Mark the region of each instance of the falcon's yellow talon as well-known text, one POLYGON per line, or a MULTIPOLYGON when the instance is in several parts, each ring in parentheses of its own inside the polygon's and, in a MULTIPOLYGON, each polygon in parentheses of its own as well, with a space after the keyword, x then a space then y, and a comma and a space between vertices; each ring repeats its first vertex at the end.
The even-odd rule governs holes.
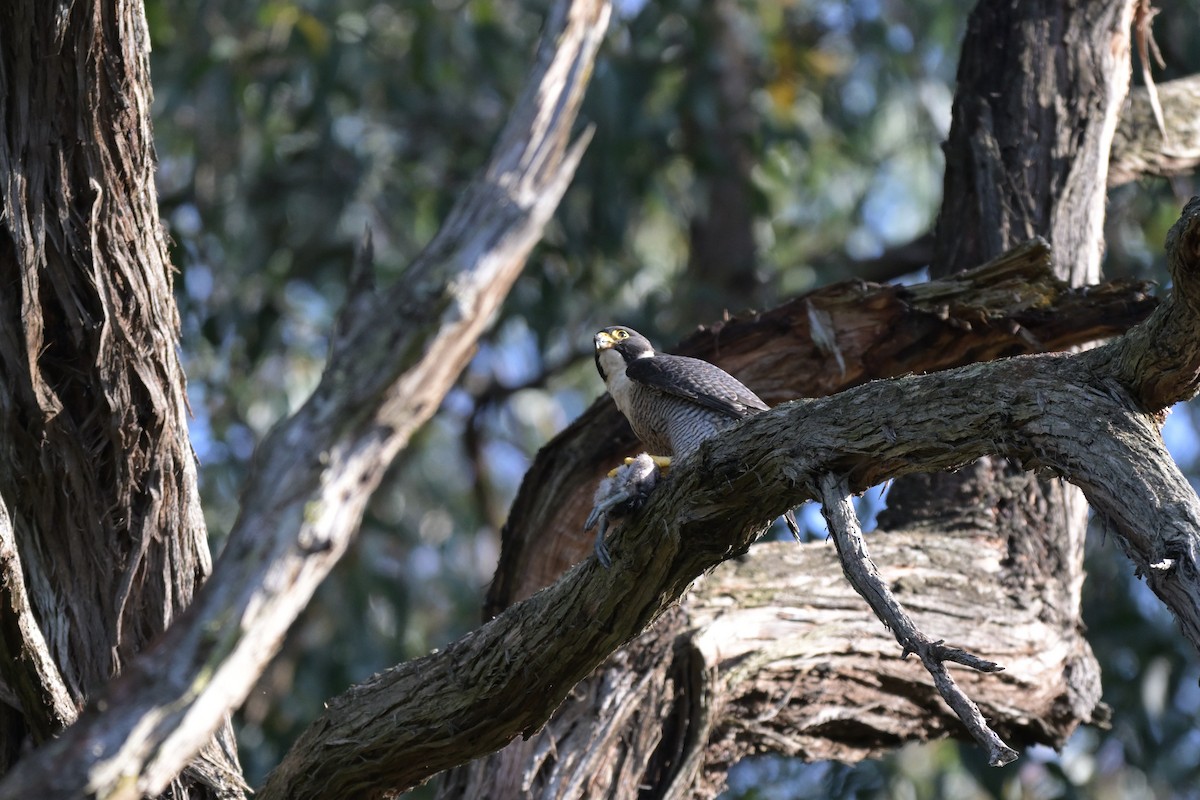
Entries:
MULTIPOLYGON (((672 464, 672 457, 668 456, 656 456, 650 455, 649 457, 659 469, 661 473, 665 474, 672 464)), ((623 460, 623 465, 628 466, 633 464, 638 460, 637 457, 625 457, 623 460)), ((621 467, 615 467, 607 472, 607 478, 613 478, 616 476, 621 467)))

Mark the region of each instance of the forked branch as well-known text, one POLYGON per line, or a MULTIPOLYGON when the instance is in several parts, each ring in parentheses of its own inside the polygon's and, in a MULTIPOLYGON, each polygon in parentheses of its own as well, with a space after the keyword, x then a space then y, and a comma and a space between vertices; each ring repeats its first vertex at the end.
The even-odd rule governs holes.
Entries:
POLYGON ((939 693, 964 724, 972 736, 987 752, 990 766, 1002 766, 1015 760, 1018 754, 1004 743, 988 725, 977 706, 956 683, 947 671, 944 662, 953 661, 983 672, 1000 672, 1003 667, 962 650, 944 646, 943 641, 934 641, 920 631, 885 584, 868 553, 846 481, 831 473, 820 476, 818 492, 823 514, 839 555, 845 576, 902 646, 902 659, 915 652, 931 676, 939 693))

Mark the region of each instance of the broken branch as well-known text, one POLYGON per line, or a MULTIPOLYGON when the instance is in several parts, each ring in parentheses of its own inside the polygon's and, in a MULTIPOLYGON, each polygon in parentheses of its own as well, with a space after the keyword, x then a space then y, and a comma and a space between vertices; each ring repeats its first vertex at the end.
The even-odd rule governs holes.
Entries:
POLYGON ((1018 757, 987 724, 978 707, 962 690, 948 673, 944 661, 953 661, 983 672, 999 672, 1003 667, 956 648, 945 647, 942 641, 934 641, 921 632, 885 584, 870 557, 850 496, 846 479, 826 472, 819 480, 818 497, 846 577, 853 587, 867 602, 903 648, 901 658, 916 653, 931 676, 939 693, 963 723, 972 736, 986 750, 990 766, 1004 766, 1018 757))

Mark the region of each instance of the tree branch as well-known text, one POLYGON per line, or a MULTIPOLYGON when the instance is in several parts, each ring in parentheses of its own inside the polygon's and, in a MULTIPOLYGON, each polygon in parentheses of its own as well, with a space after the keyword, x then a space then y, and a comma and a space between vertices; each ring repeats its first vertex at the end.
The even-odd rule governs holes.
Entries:
MULTIPOLYGON (((1149 284, 1121 280, 1075 290, 1055 278, 1046 242, 1035 239, 977 269, 910 287, 874 285, 850 281, 828 286, 751 317, 698 330, 670 352, 704 358, 734 374, 769 403, 831 394, 870 380, 937 370, 1018 354, 1060 349, 1113 336, 1146 318, 1158 301, 1148 295, 1149 284), (835 343, 845 369, 838 369, 832 356, 815 341, 813 319, 824 319, 838 332, 835 343)), ((505 526, 501 559, 488 594, 485 619, 556 580, 573 563, 590 551, 591 541, 581 530, 599 479, 618 459, 636 449, 637 439, 606 395, 540 450, 524 479, 505 526)))
POLYGON ((1200 388, 1200 351, 1192 338, 1200 324, 1200 198, 1191 198, 1180 217, 1168 233, 1166 245, 1169 269, 1173 279, 1173 292, 1147 321, 1110 348, 1116 380, 1128 387, 1136 399, 1147 410, 1158 411, 1194 396, 1200 388))
POLYGON ((1193 75, 1156 85, 1169 140, 1165 141, 1154 116, 1153 105, 1149 92, 1145 87, 1137 87, 1131 90, 1114 137, 1109 164, 1108 184, 1110 188, 1147 176, 1167 177, 1192 173, 1200 163, 1200 75, 1193 75))
POLYGON ((529 83, 499 139, 485 175, 460 198, 438 234, 397 285, 378 297, 359 290, 348 301, 356 310, 333 340, 329 362, 315 393, 297 413, 275 428, 259 448, 230 540, 213 573, 185 615, 108 687, 96 706, 54 742, 21 761, 0 786, 0 797, 126 796, 159 793, 230 709, 241 703, 290 624, 356 532, 365 503, 393 458, 420 424, 430 416, 473 351, 475 341, 512 284, 574 173, 587 136, 568 147, 574 120, 611 10, 604 0, 561 1, 552 9, 529 83))
MULTIPOLYGON (((778 755, 806 760, 856 761, 893 751, 897 743, 966 734, 960 722, 938 696, 923 666, 896 657, 895 639, 862 608, 862 599, 842 576, 835 550, 826 540, 797 544, 788 541, 758 543, 744 556, 726 561, 690 588, 686 598, 574 688, 535 737, 514 740, 500 752, 467 763, 438 778, 439 798, 522 795, 570 800, 634 795, 649 779, 665 797, 669 786, 692 798, 717 798, 725 786, 729 766, 768 747, 778 755), (637 725, 636 719, 655 719, 654 726, 637 725)), ((886 583, 923 628, 1004 663, 1006 670, 993 676, 967 671, 958 679, 1004 739, 1017 747, 1037 743, 1059 748, 1081 722, 1107 720, 1088 643, 1074 624, 1065 629, 1054 608, 1058 594, 1033 571, 1022 569, 1012 538, 1037 534, 1023 516, 991 516, 963 537, 935 526, 920 525, 871 536, 872 548, 886 583)), ((1039 480, 1030 474, 1016 496, 1039 495, 1039 480)))
POLYGON ((941 641, 934 641, 921 632, 884 583, 868 553, 845 480, 828 473, 821 477, 817 488, 825 519, 836 546, 846 578, 893 634, 903 649, 901 658, 916 653, 931 676, 939 693, 961 720, 972 736, 987 752, 990 766, 1003 766, 1015 760, 1018 756, 987 724, 977 706, 956 683, 945 668, 944 661, 953 661, 983 672, 999 672, 1002 667, 959 649, 945 647, 941 641))
MULTIPOLYGON (((1200 163, 1200 75, 1193 75, 1157 85, 1159 96, 1162 101, 1169 140, 1165 142, 1156 122, 1149 90, 1143 86, 1131 88, 1126 105, 1118 122, 1111 149, 1107 185, 1110 189, 1146 177, 1169 177, 1192 174, 1200 163)), ((913 272, 931 263, 933 256, 933 237, 930 231, 909 241, 890 247, 877 257, 850 262, 825 256, 819 262, 830 267, 841 262, 844 272, 863 280, 882 282, 913 272)))
MULTIPOLYGON (((1117 343, 1081 353, 1020 357, 859 386, 832 397, 787 403, 716 436, 676 467, 641 511, 631 516, 613 542, 614 568, 602 571, 591 558, 569 570, 560 580, 434 655, 399 665, 332 701, 326 713, 307 730, 261 792, 264 798, 380 796, 416 785, 441 770, 495 749, 519 734, 527 736, 541 726, 575 684, 678 600, 694 579, 733 554, 743 553, 781 511, 813 497, 821 476, 831 472, 845 475, 853 492, 902 475, 954 468, 989 454, 1007 456, 1032 469, 1048 471, 1080 486, 1096 511, 1111 521, 1122 547, 1183 626, 1186 637, 1200 649, 1200 572, 1197 567, 1200 502, 1163 447, 1155 420, 1135 406, 1111 368, 1117 343)), ((1195 349, 1200 341, 1194 330, 1184 349, 1195 349)))

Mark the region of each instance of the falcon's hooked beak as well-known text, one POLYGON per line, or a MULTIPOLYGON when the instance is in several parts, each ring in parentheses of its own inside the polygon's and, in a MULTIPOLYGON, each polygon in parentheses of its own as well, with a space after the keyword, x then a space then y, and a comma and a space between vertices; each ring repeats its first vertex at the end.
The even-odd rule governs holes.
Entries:
MULTIPOLYGON (((613 349, 618 341, 607 331, 602 330, 595 334, 594 338, 595 356, 596 367, 601 377, 607 384, 609 379, 609 370, 606 370, 604 362, 613 358, 617 353, 613 349)), ((619 368, 619 364, 609 363, 609 369, 619 368)))

